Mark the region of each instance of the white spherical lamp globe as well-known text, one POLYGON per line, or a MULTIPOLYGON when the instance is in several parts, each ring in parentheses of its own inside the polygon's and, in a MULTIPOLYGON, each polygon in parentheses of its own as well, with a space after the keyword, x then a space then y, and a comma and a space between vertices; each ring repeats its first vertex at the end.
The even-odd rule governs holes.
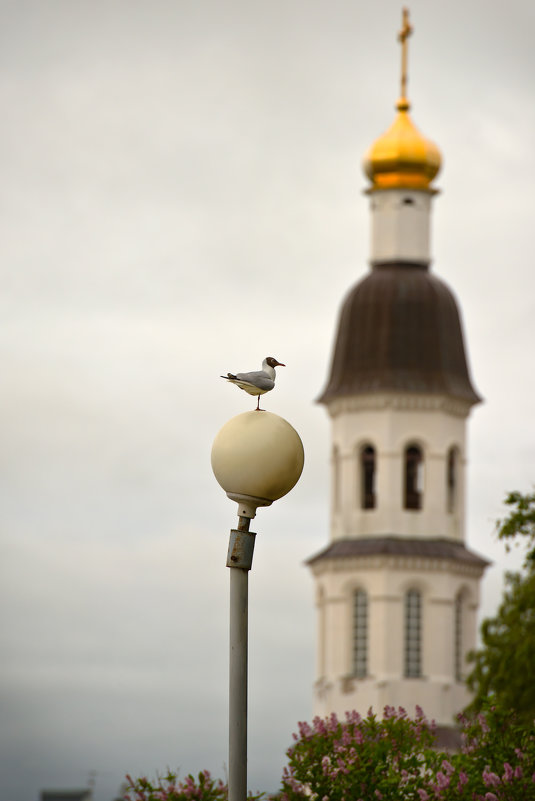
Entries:
POLYGON ((304 464, 304 450, 300 437, 292 426, 282 417, 266 411, 252 411, 238 415, 227 422, 218 433, 213 444, 211 456, 212 469, 218 482, 230 498, 237 501, 239 505, 238 515, 254 518, 257 506, 266 506, 287 494, 299 480, 304 464))

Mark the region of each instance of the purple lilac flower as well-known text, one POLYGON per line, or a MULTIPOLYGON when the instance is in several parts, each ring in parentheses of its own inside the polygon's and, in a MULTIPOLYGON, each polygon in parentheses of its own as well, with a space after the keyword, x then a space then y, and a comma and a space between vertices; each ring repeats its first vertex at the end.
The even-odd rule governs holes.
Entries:
POLYGON ((304 721, 300 721, 298 724, 298 729, 301 739, 307 739, 312 733, 308 723, 304 721))
POLYGON ((429 801, 429 796, 427 792, 423 789, 421 789, 421 788, 417 790, 420 800, 421 801, 429 801))
POLYGON ((457 786, 457 792, 462 794, 464 786, 468 781, 468 777, 467 774, 462 771, 461 771, 459 775, 459 778, 457 786))
POLYGON ((340 756, 337 760, 337 762, 338 768, 341 773, 345 774, 349 773, 349 769, 346 765, 344 761, 340 756))
POLYGON ((484 797, 485 801, 498 801, 498 797, 493 793, 488 791, 484 797))
POLYGON ((360 715, 356 710, 346 712, 346 719, 348 724, 360 725, 362 719, 360 715))
POLYGON ((482 776, 484 783, 487 787, 494 786, 498 786, 501 782, 500 777, 496 774, 489 770, 488 766, 483 770, 482 776))
POLYGON ((317 715, 313 720, 313 724, 315 732, 319 734, 325 734, 327 730, 326 725, 324 720, 317 715))
POLYGON ((508 762, 504 763, 504 773, 503 780, 508 782, 512 780, 514 773, 512 767, 508 762))
POLYGON ((521 766, 517 766, 514 771, 514 777, 518 779, 523 777, 523 771, 521 766))
POLYGON ((439 789, 441 790, 445 789, 449 786, 450 782, 450 778, 443 773, 440 770, 437 774, 437 784, 439 789))
POLYGON ((462 752, 465 754, 469 754, 476 750, 477 746, 477 741, 474 739, 469 740, 463 733, 463 739, 462 752))
POLYGON ((479 723, 483 732, 487 734, 490 730, 490 728, 483 713, 479 713, 477 717, 479 723))
POLYGON ((326 722, 327 730, 331 732, 333 732, 337 729, 338 725, 338 719, 336 714, 332 713, 327 719, 326 722))
POLYGON ((345 727, 342 736, 341 741, 344 746, 347 746, 351 744, 352 740, 352 738, 351 733, 347 727, 345 727))
POLYGON ((294 778, 290 776, 288 780, 287 778, 287 783, 294 792, 301 792, 302 788, 302 787, 301 783, 294 778))

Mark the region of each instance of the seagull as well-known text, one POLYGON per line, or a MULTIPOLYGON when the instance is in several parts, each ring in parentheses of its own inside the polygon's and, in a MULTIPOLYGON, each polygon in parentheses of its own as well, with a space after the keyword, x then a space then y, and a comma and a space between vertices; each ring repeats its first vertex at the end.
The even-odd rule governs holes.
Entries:
POLYGON ((258 396, 258 400, 256 410, 260 411, 259 405, 260 395, 268 392, 274 388, 276 373, 274 368, 277 366, 286 366, 272 357, 267 357, 262 361, 262 370, 250 372, 234 374, 230 373, 221 377, 234 384, 251 395, 258 396))

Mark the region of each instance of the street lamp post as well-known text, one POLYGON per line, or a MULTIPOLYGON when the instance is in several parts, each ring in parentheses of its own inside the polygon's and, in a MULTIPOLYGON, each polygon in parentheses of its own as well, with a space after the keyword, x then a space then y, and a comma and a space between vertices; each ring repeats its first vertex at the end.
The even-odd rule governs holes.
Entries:
POLYGON ((230 575, 229 690, 229 801, 247 798, 247 716, 248 694, 248 572, 251 568, 255 537, 255 533, 249 532, 250 518, 240 517, 237 530, 231 530, 227 563, 227 567, 232 568, 230 575))
POLYGON ((240 414, 226 423, 215 438, 212 450, 212 466, 216 479, 230 498, 238 503, 239 528, 231 530, 226 564, 230 569, 230 650, 229 673, 229 801, 245 801, 247 794, 247 769, 248 597, 248 573, 251 568, 256 534, 249 531, 250 520, 255 517, 258 506, 267 506, 290 491, 300 477, 304 462, 303 446, 298 434, 289 423, 279 416, 263 411, 240 414))

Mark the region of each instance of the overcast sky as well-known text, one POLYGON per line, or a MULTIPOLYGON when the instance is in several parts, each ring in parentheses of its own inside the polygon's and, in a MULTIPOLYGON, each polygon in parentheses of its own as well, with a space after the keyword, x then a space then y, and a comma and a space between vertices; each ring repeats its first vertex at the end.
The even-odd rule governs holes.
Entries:
MULTIPOLYGON (((0 801, 37 801, 40 788, 84 786, 96 770, 95 801, 111 801, 126 772, 152 775, 169 767, 224 775, 227 752, 228 535, 237 511, 216 483, 210 468, 210 445, 225 420, 254 406, 254 400, 219 379, 221 372, 256 369, 268 353, 288 364, 263 406, 287 418, 301 434, 306 452, 305 471, 295 491, 255 518, 258 535, 250 588, 250 787, 274 791, 297 720, 311 718, 315 639, 312 581, 302 562, 328 543, 329 418, 314 401, 326 381, 339 306, 347 290, 367 272, 369 217, 360 160, 371 143, 392 122, 398 92, 400 4, 391 0, 0 0, 0 156, 1 550, 0 801)), ((444 161, 433 218, 433 270, 452 287, 461 304, 473 381, 485 400, 469 421, 468 546, 496 561, 483 583, 482 614, 492 614, 500 599, 502 569, 516 565, 493 540, 493 526, 507 489, 530 490, 535 477, 534 349, 535 7, 533 0, 413 1, 408 84, 415 122, 442 150, 444 161)))

